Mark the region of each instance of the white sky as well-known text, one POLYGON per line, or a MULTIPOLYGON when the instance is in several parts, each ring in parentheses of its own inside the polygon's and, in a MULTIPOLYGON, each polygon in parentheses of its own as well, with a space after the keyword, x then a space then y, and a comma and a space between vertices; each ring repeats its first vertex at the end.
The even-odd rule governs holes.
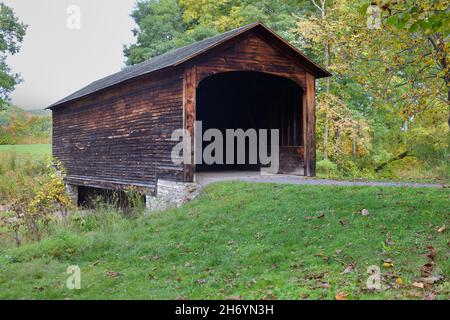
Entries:
POLYGON ((11 96, 14 104, 25 109, 42 109, 86 85, 107 75, 117 72, 124 66, 123 45, 135 42, 131 30, 135 24, 130 16, 135 0, 4 0, 5 4, 14 9, 16 15, 23 22, 29 25, 20 53, 7 59, 14 72, 21 74, 24 82, 18 85, 11 96), (70 30, 67 26, 68 15, 67 8, 72 5, 77 5, 81 10, 81 30, 70 30))

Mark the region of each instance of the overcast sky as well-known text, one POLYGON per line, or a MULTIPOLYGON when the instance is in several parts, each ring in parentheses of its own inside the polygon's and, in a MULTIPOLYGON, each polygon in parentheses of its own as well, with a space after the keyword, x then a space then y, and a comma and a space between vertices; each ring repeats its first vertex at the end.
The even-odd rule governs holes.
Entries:
POLYGON ((24 82, 18 85, 12 95, 12 102, 16 105, 25 109, 41 109, 79 89, 95 80, 118 71, 124 66, 123 45, 135 42, 131 30, 134 24, 130 14, 136 0, 4 0, 5 4, 13 8, 20 20, 29 25, 20 53, 10 57, 8 61, 14 72, 21 74, 24 82), (73 14, 67 13, 68 8, 74 5, 80 9, 80 29, 76 29, 77 24, 76 11, 69 11, 73 14))

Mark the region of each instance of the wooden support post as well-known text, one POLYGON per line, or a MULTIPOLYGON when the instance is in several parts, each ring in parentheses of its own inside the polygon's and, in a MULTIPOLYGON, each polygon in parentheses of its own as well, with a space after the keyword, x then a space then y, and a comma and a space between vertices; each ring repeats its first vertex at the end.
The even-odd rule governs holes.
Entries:
POLYGON ((190 134, 191 138, 191 164, 184 164, 184 182, 193 182, 194 178, 195 170, 195 147, 194 126, 196 119, 196 89, 197 83, 196 79, 197 77, 196 66, 187 67, 184 73, 183 88, 183 104, 184 124, 184 128, 190 134))
POLYGON ((306 104, 306 155, 306 171, 307 176, 312 177, 316 176, 316 140, 315 136, 316 132, 315 109, 315 77, 307 72, 306 77, 306 92, 305 96, 306 104))

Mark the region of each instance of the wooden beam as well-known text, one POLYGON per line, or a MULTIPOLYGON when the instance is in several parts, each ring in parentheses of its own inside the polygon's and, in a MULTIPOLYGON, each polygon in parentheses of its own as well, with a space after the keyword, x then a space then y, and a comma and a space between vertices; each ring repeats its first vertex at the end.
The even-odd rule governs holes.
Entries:
POLYGON ((315 109, 315 77, 311 74, 307 73, 306 76, 306 116, 306 162, 307 176, 312 177, 316 176, 316 141, 315 136, 316 132, 315 109))
POLYGON ((184 124, 184 128, 190 134, 191 138, 191 164, 184 164, 184 182, 193 182, 194 178, 195 170, 195 147, 194 126, 196 119, 196 101, 197 73, 196 66, 191 66, 186 68, 184 73, 183 88, 183 104, 184 124))

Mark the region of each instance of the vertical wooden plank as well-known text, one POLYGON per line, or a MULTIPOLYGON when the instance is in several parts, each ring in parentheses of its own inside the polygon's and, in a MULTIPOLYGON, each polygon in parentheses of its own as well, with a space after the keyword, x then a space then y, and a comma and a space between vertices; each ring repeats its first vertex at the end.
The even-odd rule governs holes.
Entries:
POLYGON ((195 146, 194 127, 196 116, 196 87, 197 82, 196 80, 197 76, 196 67, 194 66, 188 66, 185 70, 184 74, 183 87, 183 105, 184 123, 184 127, 189 133, 191 137, 191 164, 184 164, 184 182, 193 182, 194 178, 195 170, 195 146))
POLYGON ((307 72, 306 77, 306 119, 306 156, 307 176, 312 177, 316 176, 316 145, 315 132, 316 128, 315 113, 315 77, 307 72))
POLYGON ((301 109, 302 117, 302 140, 303 152, 304 170, 304 174, 306 177, 307 173, 307 158, 308 160, 307 151, 307 143, 308 145, 307 136, 308 136, 307 129, 307 100, 306 87, 307 86, 303 87, 302 100, 302 111, 301 109))

